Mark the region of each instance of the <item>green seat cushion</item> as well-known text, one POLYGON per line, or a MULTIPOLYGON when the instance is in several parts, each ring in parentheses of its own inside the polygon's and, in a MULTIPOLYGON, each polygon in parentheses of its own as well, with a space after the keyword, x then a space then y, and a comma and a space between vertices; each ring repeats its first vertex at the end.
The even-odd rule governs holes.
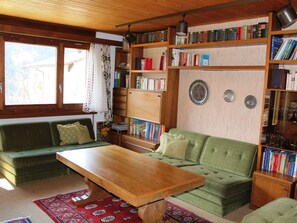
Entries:
POLYGON ((165 163, 178 167, 186 166, 197 165, 197 163, 190 161, 184 160, 162 156, 162 154, 160 153, 153 152, 149 153, 143 153, 143 155, 148 156, 157 160, 159 160, 165 163))
POLYGON ((100 146, 109 145, 109 143, 98 141, 93 141, 95 142, 84 144, 70 145, 62 146, 50 147, 39 149, 32 150, 28 150, 17 152, 0 152, 0 159, 8 163, 16 168, 22 168, 25 166, 30 166, 43 163, 49 162, 54 159, 55 161, 56 153, 57 152, 59 152, 67 150, 77 149, 81 149, 100 146))
POLYGON ((219 169, 245 177, 251 177, 256 163, 257 145, 249 143, 228 139, 216 137, 209 137, 206 141, 200 159, 200 164, 219 169))
POLYGON ((269 203, 254 211, 247 215, 242 219, 241 223, 296 223, 297 221, 297 201, 293 199, 289 198, 282 197, 275 200, 269 203))
POLYGON ((199 163, 199 160, 202 149, 206 140, 209 136, 207 135, 202 134, 188 131, 182 130, 177 128, 173 128, 169 130, 170 135, 171 134, 181 135, 185 136, 185 139, 189 140, 189 143, 186 152, 185 160, 186 158, 186 160, 194 162, 199 163))
POLYGON ((201 175, 205 177, 205 182, 204 186, 197 190, 202 190, 216 195, 222 197, 230 197, 234 195, 242 192, 251 190, 252 182, 252 178, 244 177, 224 171, 219 169, 206 166, 202 165, 197 165, 191 166, 182 167, 182 169, 201 175))

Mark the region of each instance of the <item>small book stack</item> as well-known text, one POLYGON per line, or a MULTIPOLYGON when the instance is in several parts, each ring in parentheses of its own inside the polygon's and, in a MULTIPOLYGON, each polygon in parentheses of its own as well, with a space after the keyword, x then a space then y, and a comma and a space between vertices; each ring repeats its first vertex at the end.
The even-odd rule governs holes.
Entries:
POLYGON ((209 64, 209 59, 210 59, 208 54, 201 54, 201 55, 197 53, 190 53, 183 51, 179 49, 173 49, 172 52, 172 66, 208 66, 209 64))
POLYGON ((286 175, 294 177, 296 177, 297 165, 296 153, 285 151, 281 151, 277 149, 269 148, 265 148, 263 153, 262 166, 262 170, 266 171, 277 172, 286 175))
POLYGON ((136 87, 137 89, 150 90, 161 91, 165 90, 165 78, 151 78, 139 76, 137 76, 136 81, 136 87))
POLYGON ((297 49, 296 44, 297 46, 297 41, 293 39, 284 39, 280 37, 276 36, 272 36, 271 43, 271 50, 270 59, 273 60, 296 60, 297 58, 297 52, 296 54, 297 49))

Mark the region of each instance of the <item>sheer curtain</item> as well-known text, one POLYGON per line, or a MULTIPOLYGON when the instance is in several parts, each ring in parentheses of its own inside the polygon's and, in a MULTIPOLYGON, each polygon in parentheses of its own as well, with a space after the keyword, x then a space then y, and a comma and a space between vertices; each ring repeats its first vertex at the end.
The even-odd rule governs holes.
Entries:
POLYGON ((83 105, 83 111, 88 113, 91 112, 104 112, 104 117, 105 121, 111 121, 111 88, 110 90, 111 85, 110 81, 111 77, 110 54, 110 47, 105 45, 97 44, 91 44, 87 59, 87 66, 86 89, 86 99, 83 105))

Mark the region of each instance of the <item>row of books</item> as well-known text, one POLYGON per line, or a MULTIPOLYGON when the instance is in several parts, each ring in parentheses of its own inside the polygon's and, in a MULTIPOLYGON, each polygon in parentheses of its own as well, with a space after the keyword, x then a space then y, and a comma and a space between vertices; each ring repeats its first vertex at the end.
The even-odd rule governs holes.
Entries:
POLYGON ((297 49, 296 44, 297 46, 297 41, 293 39, 287 39, 283 40, 283 38, 278 36, 272 36, 271 43, 271 48, 270 59, 277 60, 296 60, 297 58, 297 49))
POLYGON ((167 40, 168 30, 161 30, 163 31, 147 32, 149 33, 136 34, 135 37, 135 42, 136 44, 145 43, 162 42, 168 41, 167 40))
POLYGON ((153 69, 152 65, 153 61, 152 58, 148 58, 136 57, 135 60, 135 69, 138 70, 151 70, 153 69))
POLYGON ((183 51, 179 49, 173 49, 172 52, 172 66, 208 66, 209 64, 209 60, 210 58, 208 54, 204 54, 190 53, 183 51))
POLYGON ((264 38, 268 36, 268 23, 266 22, 256 24, 252 25, 247 25, 240 27, 236 27, 224 29, 212 30, 196 32, 188 32, 187 36, 180 36, 176 35, 176 38, 175 43, 178 44, 191 44, 195 43, 214 42, 224 41, 237 40, 244 40, 258 38, 264 38))
POLYGON ((115 88, 120 87, 128 88, 129 86, 129 72, 124 70, 115 70, 114 77, 114 86, 115 88))
POLYGON ((150 90, 161 91, 165 90, 165 78, 150 78, 141 76, 137 76, 136 81, 136 87, 137 89, 150 90))
POLYGON ((146 139, 148 139, 156 141, 160 141, 160 138, 161 134, 165 131, 165 127, 166 126, 153 123, 140 120, 131 118, 130 121, 130 133, 131 135, 135 135, 143 137, 146 139))
POLYGON ((285 89, 288 90, 297 90, 297 74, 296 70, 295 72, 290 71, 292 72, 287 73, 286 82, 285 89))
POLYGON ((262 166, 262 170, 267 171, 275 172, 294 177, 296 177, 297 164, 296 153, 285 151, 281 151, 277 149, 269 148, 265 148, 263 153, 262 166))

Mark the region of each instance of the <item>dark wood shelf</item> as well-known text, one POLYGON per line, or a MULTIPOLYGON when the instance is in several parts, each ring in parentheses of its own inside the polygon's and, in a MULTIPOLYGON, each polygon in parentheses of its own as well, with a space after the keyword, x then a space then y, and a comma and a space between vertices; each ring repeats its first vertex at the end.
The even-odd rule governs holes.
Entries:
POLYGON ((216 42, 209 42, 199 43, 187 44, 183 44, 169 45, 169 48, 185 49, 186 48, 203 48, 218 47, 222 47, 241 46, 245 46, 259 44, 266 44, 268 39, 266 38, 255 38, 257 39, 239 40, 222 41, 216 42))
POLYGON ((168 69, 188 70, 224 70, 263 70, 265 69, 265 65, 245 65, 241 66, 169 66, 168 69))
POLYGON ((154 47, 167 47, 169 43, 167 42, 169 41, 165 41, 163 42, 159 42, 147 43, 133 44, 132 43, 131 48, 136 48, 143 47, 147 48, 154 47))

